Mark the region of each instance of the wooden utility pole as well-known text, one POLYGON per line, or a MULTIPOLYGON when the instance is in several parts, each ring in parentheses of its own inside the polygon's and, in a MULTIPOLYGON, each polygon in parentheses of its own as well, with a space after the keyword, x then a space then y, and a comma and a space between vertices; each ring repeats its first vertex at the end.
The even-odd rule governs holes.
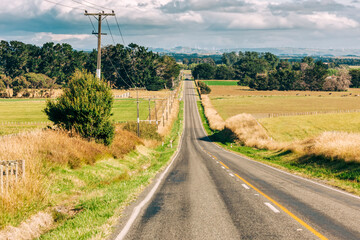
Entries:
POLYGON ((113 10, 112 13, 105 13, 104 11, 97 13, 88 13, 86 10, 84 16, 94 16, 96 20, 97 18, 98 24, 98 32, 93 32, 93 34, 96 34, 98 39, 98 49, 97 64, 96 75, 98 79, 101 79, 101 35, 106 35, 105 33, 101 33, 101 26, 102 20, 106 18, 108 16, 115 16, 115 14, 113 10))

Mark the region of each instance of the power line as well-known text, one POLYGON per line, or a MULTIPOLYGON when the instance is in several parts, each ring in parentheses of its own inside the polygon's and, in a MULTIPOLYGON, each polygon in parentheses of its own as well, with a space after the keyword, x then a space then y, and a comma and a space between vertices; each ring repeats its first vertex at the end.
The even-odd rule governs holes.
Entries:
POLYGON ((85 11, 87 10, 82 8, 76 7, 74 7, 63 4, 59 2, 56 2, 48 0, 43 0, 45 1, 53 4, 56 5, 60 6, 74 9, 79 10, 85 11))
POLYGON ((92 21, 90 16, 88 16, 89 19, 93 28, 94 32, 96 32, 95 26, 94 25, 92 21))
POLYGON ((104 9, 102 9, 95 7, 90 6, 85 4, 80 1, 75 0, 71 0, 71 1, 79 4, 85 7, 86 7, 98 10, 102 11, 104 9))
POLYGON ((102 9, 103 9, 112 10, 110 11, 114 10, 112 9, 98 5, 85 0, 82 0, 82 1, 87 3, 98 7, 102 9))
POLYGON ((123 42, 124 46, 126 45, 124 40, 122 32, 120 28, 120 26, 117 19, 116 15, 115 14, 115 18, 118 29, 123 42))
POLYGON ((113 35, 109 24, 107 19, 105 19, 108 27, 109 32, 111 36, 112 40, 114 44, 115 47, 116 43, 115 43, 113 35))
MULTIPOLYGON (((122 66, 126 75, 130 81, 131 81, 134 86, 136 85, 135 83, 129 75, 123 62, 120 59, 120 63, 122 66)), ((110 33, 112 40, 114 44, 115 46, 116 44, 114 40, 113 35, 109 24, 107 20, 108 19, 105 19, 110 33)), ((140 84, 142 84, 142 87, 145 87, 144 83, 141 80, 140 84)))

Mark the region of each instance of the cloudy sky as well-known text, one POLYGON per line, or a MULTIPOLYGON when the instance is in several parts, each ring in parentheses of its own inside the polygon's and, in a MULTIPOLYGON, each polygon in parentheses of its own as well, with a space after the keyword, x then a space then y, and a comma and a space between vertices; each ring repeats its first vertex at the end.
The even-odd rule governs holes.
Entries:
MULTIPOLYGON (((84 16, 84 8, 91 12, 98 12, 100 8, 89 3, 95 3, 108 13, 111 9, 115 10, 126 43, 134 42, 149 47, 158 47, 169 48, 177 46, 183 46, 212 49, 268 47, 327 48, 355 48, 360 49, 360 0, 274 0, 270 1, 258 0, 100 0, 49 0, 72 8, 53 4, 44 0, 0 0, 0 40, 16 40, 39 45, 49 41, 69 43, 78 49, 88 50, 96 47, 96 38, 91 33, 93 28, 88 17, 84 16)), ((114 17, 108 17, 108 22, 113 33, 115 42, 120 43, 119 32, 114 17)), ((105 45, 113 42, 109 35, 103 37, 105 45)), ((102 29, 109 32, 105 21, 102 29)))

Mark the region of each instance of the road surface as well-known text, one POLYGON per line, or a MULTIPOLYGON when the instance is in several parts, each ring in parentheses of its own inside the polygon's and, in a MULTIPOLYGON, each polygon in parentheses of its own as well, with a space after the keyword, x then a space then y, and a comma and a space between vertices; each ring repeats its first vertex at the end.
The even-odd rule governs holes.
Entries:
POLYGON ((185 109, 185 128, 181 147, 177 156, 158 184, 159 188, 152 188, 154 195, 147 194, 148 201, 142 201, 143 206, 137 206, 138 214, 133 213, 127 225, 123 224, 114 235, 112 239, 288 239, 360 239, 360 198, 346 193, 281 171, 223 150, 208 140, 203 130, 196 103, 197 98, 192 81, 186 81, 184 93, 185 109))

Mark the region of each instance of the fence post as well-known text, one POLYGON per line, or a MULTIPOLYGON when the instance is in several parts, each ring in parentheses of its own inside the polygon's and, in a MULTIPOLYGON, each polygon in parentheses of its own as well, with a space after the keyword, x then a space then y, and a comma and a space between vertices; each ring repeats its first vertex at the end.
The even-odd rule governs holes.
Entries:
POLYGON ((9 179, 9 171, 8 173, 9 169, 7 164, 5 164, 5 168, 6 180, 6 185, 5 183, 6 187, 6 191, 8 191, 9 179))

